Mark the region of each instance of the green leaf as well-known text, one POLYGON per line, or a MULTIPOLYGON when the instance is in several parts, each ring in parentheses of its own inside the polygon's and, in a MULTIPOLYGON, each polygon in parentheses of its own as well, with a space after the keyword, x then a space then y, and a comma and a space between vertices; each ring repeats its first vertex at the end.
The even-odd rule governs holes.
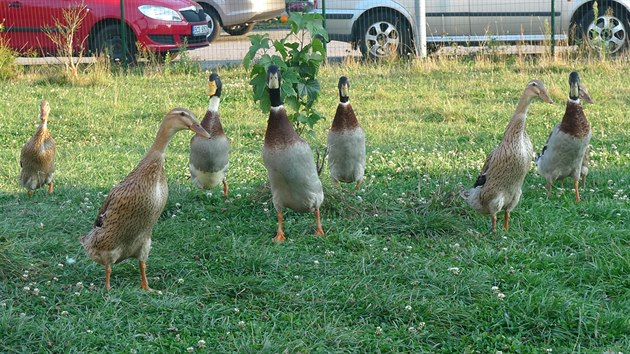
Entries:
POLYGON ((263 34, 256 34, 249 36, 250 41, 251 45, 243 60, 243 64, 246 69, 249 69, 250 62, 254 59, 260 49, 265 51, 269 49, 269 42, 271 41, 267 33, 263 34))
POLYGON ((286 59, 288 55, 288 54, 287 50, 285 46, 284 39, 282 39, 273 42, 273 45, 277 52, 281 55, 283 59, 286 59))
POLYGON ((300 105, 300 104, 296 96, 290 96, 285 98, 285 105, 290 108, 291 111, 299 111, 300 105))

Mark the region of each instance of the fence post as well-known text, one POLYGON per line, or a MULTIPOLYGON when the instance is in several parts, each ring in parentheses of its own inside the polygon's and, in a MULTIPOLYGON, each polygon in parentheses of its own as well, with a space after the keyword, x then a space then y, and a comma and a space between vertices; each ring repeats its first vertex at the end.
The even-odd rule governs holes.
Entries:
POLYGON ((422 58, 425 58, 427 55, 426 32, 426 0, 415 0, 415 12, 415 28, 416 36, 414 36, 414 42, 416 50, 416 55, 418 55, 422 58))
POLYGON ((551 57, 555 59, 555 0, 551 0, 551 57))
MULTIPOLYGON (((323 17, 322 21, 322 25, 323 27, 325 31, 326 29, 326 1, 324 0, 322 0, 322 17, 323 17)), ((324 50, 327 54, 327 41, 323 40, 324 50)))
POLYGON ((121 29, 122 51, 122 59, 121 57, 122 63, 124 68, 126 68, 127 62, 126 58, 128 49, 127 46, 127 37, 125 21, 125 17, 124 0, 120 0, 121 22, 121 29))

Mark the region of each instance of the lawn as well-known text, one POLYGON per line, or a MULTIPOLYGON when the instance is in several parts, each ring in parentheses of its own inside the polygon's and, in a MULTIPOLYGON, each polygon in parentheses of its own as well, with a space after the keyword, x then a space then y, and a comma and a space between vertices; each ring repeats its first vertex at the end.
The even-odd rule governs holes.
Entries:
POLYGON ((420 62, 369 65, 350 63, 330 65, 321 69, 322 94, 316 108, 329 119, 318 124, 309 140, 314 150, 321 150, 338 101, 336 85, 340 74, 351 79, 351 102, 366 132, 368 157, 365 182, 358 192, 350 185, 334 186, 325 168, 322 176, 325 198, 321 213, 326 238, 314 238, 315 216, 285 211, 286 243, 273 244, 277 223, 260 151, 267 121, 252 99, 246 71, 241 68, 218 68, 224 85, 220 111, 224 128, 232 143, 228 179, 232 193, 224 199, 219 189, 202 193, 187 180, 190 131, 178 133, 167 148, 169 200, 153 234, 153 247, 147 263, 149 284, 162 294, 142 292, 137 262, 132 259, 113 266, 111 292, 104 291, 104 269, 87 257, 77 239, 90 230, 98 210, 110 188, 124 178, 151 145, 161 118, 172 108, 183 105, 202 117, 207 107, 206 73, 82 74, 87 78, 74 86, 56 78, 50 69, 22 73, 15 79, 0 83, 0 352, 315 352, 460 352, 613 353, 630 350, 630 167, 628 62, 558 62, 437 60, 420 62), (542 78, 555 103, 532 102, 526 124, 535 150, 540 151, 551 129, 562 118, 568 93, 568 73, 577 69, 595 104, 584 107, 593 128, 591 172, 581 192, 583 201, 576 203, 568 180, 563 190, 558 182, 549 198, 545 193, 544 179, 531 170, 524 183, 522 200, 513 212, 510 231, 489 232, 490 218, 473 212, 458 195, 461 189, 472 185, 488 153, 497 145, 528 80, 542 78), (44 96, 52 106, 49 127, 57 143, 57 170, 53 195, 41 188, 29 199, 17 181, 20 149, 37 128, 38 101, 44 96))

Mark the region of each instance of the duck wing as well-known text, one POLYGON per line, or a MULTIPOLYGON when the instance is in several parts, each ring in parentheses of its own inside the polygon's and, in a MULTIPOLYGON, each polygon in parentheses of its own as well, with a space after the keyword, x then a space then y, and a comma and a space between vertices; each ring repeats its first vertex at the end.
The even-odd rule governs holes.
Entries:
POLYGON ((560 123, 559 123, 557 124, 556 124, 549 134, 544 146, 543 147, 540 153, 538 154, 537 155, 535 160, 536 160, 537 163, 542 156, 543 156, 546 151, 548 147, 548 145, 555 131, 558 130, 560 123))
POLYGON ((489 169, 496 149, 492 151, 488 155, 484 164, 481 172, 474 184, 472 188, 475 188, 479 186, 483 186, 486 182, 486 173, 487 173, 489 169))

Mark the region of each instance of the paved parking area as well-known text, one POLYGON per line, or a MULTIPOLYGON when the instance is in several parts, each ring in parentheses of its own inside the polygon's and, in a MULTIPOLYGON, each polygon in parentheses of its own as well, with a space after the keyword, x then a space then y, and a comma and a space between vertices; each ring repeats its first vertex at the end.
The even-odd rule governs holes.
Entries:
MULTIPOLYGON (((206 69, 218 66, 237 65, 241 63, 250 46, 249 34, 268 33, 271 39, 279 39, 285 37, 289 32, 285 30, 272 30, 264 31, 258 30, 242 36, 232 36, 224 33, 207 47, 187 51, 189 57, 200 62, 202 68, 206 69)), ((463 55, 481 51, 504 54, 539 54, 547 52, 548 48, 538 45, 527 45, 515 46, 505 45, 507 46, 481 47, 447 46, 443 47, 440 52, 447 55, 463 55)), ((333 41, 327 44, 327 52, 329 61, 339 61, 347 57, 361 58, 361 52, 357 49, 353 49, 349 43, 333 41)), ((19 57, 17 63, 24 65, 38 65, 61 64, 60 60, 54 57, 34 58, 19 57)), ((556 50, 560 52, 575 49, 576 48, 556 46, 556 50)), ((90 63, 92 58, 83 58, 81 62, 90 63)))

